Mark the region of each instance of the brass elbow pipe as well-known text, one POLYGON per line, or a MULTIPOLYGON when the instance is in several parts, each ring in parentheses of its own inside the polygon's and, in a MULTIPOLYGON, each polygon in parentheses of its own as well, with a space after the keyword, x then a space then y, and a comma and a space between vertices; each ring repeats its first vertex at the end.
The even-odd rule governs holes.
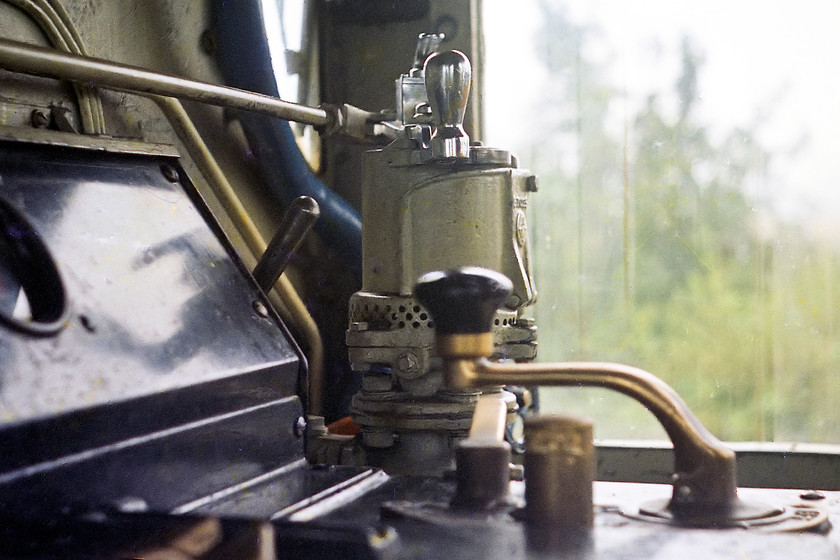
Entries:
POLYGON ((729 518, 737 501, 735 454, 705 428, 675 391, 663 381, 649 372, 628 365, 595 362, 535 363, 493 363, 486 359, 487 354, 480 356, 446 355, 447 350, 464 344, 457 338, 461 335, 440 335, 437 348, 442 357, 445 378, 448 387, 461 389, 505 385, 536 386, 583 386, 600 387, 617 391, 632 398, 650 410, 663 427, 674 445, 675 467, 673 478, 673 492, 669 508, 675 518, 686 520, 700 515, 729 518))

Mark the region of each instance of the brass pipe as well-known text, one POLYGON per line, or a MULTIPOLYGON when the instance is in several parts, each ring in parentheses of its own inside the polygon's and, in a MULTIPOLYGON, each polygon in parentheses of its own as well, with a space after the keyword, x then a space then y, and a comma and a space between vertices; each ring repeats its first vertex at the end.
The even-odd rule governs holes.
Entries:
POLYGON ((600 387, 617 391, 634 399, 650 410, 661 424, 673 443, 675 459, 674 488, 670 509, 676 518, 694 518, 698 512, 726 517, 737 503, 735 454, 705 428, 675 391, 667 384, 649 372, 630 366, 610 363, 584 362, 552 363, 494 363, 479 355, 468 356, 475 347, 477 334, 438 335, 437 349, 444 361, 443 368, 447 386, 453 389, 479 388, 486 386, 512 385, 527 386, 583 386, 600 387))
POLYGON ((66 80, 89 85, 94 84, 112 89, 134 93, 152 94, 191 100, 204 103, 266 114, 274 117, 316 126, 331 127, 335 120, 326 109, 289 102, 273 97, 228 87, 177 77, 100 59, 43 48, 5 39, 0 39, 0 67, 9 70, 39 76, 66 80))

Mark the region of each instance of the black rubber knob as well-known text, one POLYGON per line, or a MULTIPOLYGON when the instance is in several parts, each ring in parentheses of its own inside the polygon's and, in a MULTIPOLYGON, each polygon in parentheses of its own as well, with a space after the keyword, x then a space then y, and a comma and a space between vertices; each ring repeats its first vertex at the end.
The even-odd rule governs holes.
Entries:
POLYGON ((422 276, 415 286, 415 295, 431 314, 437 334, 477 334, 490 332, 496 311, 508 298, 512 290, 512 283, 506 276, 490 270, 474 267, 466 267, 458 270, 430 272, 422 276))

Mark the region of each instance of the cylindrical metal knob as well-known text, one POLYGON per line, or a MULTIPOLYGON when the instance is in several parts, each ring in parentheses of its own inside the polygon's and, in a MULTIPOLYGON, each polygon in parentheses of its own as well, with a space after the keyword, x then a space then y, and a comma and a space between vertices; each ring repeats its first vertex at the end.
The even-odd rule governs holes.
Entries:
POLYGON ((469 137, 463 129, 463 122, 466 110, 471 82, 471 66, 468 58, 460 51, 452 50, 433 54, 426 59, 424 68, 426 91, 432 110, 432 116, 436 126, 430 142, 433 157, 437 159, 456 159, 469 157, 469 137))
POLYGON ((592 422, 573 416, 555 415, 543 415, 525 421, 525 455, 524 459, 525 479, 526 517, 528 525, 558 531, 587 529, 593 525, 593 493, 592 486, 595 470, 595 463, 592 422))

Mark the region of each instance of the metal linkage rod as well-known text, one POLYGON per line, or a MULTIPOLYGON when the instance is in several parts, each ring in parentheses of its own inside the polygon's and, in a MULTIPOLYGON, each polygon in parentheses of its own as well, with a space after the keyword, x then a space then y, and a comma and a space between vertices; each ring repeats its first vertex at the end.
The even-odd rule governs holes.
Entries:
POLYGON ((214 105, 261 113, 283 119, 321 127, 328 127, 334 125, 334 118, 327 110, 289 102, 269 96, 223 86, 181 78, 96 58, 62 52, 0 38, 0 67, 11 71, 102 86, 111 89, 135 93, 154 94, 191 100, 214 105))

